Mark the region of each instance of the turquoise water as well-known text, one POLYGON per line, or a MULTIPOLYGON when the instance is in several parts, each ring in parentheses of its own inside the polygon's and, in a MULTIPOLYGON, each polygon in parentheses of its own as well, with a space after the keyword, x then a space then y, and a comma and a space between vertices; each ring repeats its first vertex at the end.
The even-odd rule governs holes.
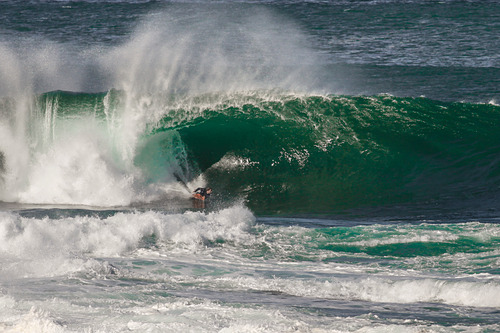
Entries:
MULTIPOLYGON (((499 107, 495 105, 459 102, 442 102, 420 97, 317 95, 301 95, 264 91, 251 93, 207 94, 194 97, 176 96, 169 98, 153 95, 159 116, 145 124, 137 136, 131 163, 140 170, 142 186, 176 180, 190 182, 202 175, 207 183, 212 184, 222 202, 235 197, 246 200, 248 207, 259 214, 300 213, 326 214, 394 206, 399 214, 406 214, 401 205, 409 206, 407 214, 416 209, 422 214, 428 212, 457 210, 457 214, 472 209, 481 215, 496 210, 495 198, 499 188, 498 147, 499 136, 496 125, 499 121, 499 107)), ((36 96, 30 110, 33 147, 44 152, 57 142, 57 132, 66 130, 62 126, 79 126, 80 121, 91 121, 93 127, 108 135, 122 125, 117 123, 122 114, 127 98, 124 92, 112 91, 105 93, 71 93, 59 91, 36 96)), ((125 167, 118 140, 112 136, 109 155, 116 169, 125 167)))
POLYGON ((0 332, 498 332, 500 307, 498 198, 500 182, 499 155, 499 1, 440 1, 195 1, 2 1, 0 11, 0 332), (215 194, 203 205, 189 199, 192 189, 211 185, 215 194))

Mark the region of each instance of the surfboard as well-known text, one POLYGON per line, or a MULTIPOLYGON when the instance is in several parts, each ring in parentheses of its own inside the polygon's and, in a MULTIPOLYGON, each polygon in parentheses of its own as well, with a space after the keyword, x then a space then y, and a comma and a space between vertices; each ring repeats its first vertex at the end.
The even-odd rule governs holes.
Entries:
POLYGON ((197 193, 195 193, 194 195, 193 193, 193 198, 204 201, 205 199, 201 194, 197 193))

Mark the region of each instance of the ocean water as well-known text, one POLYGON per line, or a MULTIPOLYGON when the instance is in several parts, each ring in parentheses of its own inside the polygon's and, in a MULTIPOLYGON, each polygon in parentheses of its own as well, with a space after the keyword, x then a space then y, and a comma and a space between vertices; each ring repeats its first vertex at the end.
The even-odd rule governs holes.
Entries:
POLYGON ((500 135, 497 127, 500 122, 500 1, 355 0, 351 1, 228 1, 39 1, 0 1, 0 332, 500 332, 500 135), (200 186, 212 186, 215 194, 204 204, 191 200, 191 191, 200 186))

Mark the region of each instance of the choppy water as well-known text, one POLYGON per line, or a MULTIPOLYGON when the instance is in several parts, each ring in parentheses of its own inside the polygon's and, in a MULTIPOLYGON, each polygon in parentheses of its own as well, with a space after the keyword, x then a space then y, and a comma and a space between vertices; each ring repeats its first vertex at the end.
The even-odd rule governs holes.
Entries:
POLYGON ((497 201, 500 183, 498 132, 500 2, 496 1, 220 1, 216 2, 152 1, 2 1, 0 13, 0 331, 11 332, 483 332, 500 332, 499 231, 497 201), (191 201, 190 190, 209 185, 216 192, 205 205, 191 201))

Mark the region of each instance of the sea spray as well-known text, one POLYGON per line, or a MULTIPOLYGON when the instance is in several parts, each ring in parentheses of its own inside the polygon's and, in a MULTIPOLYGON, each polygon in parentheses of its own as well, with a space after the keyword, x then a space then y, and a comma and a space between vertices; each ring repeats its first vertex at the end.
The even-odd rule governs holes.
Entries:
POLYGON ((115 48, 103 57, 103 66, 114 74, 115 88, 127 91, 132 99, 138 100, 137 95, 144 97, 154 94, 175 95, 196 95, 212 92, 234 92, 261 89, 280 88, 290 90, 300 87, 306 91, 314 72, 304 72, 306 65, 314 63, 316 56, 308 47, 307 38, 295 25, 267 10, 251 8, 243 14, 230 14, 220 6, 218 9, 195 13, 191 16, 173 17, 172 13, 164 12, 152 15, 139 26, 131 40, 115 48))
POLYGON ((68 66, 68 55, 63 51, 65 47, 52 42, 42 43, 38 41, 31 40, 13 43, 0 43, 0 74, 2 78, 0 85, 0 154, 2 158, 0 200, 5 201, 22 201, 21 192, 30 191, 30 183, 36 158, 45 151, 50 150, 50 144, 57 141, 56 133, 58 121, 58 112, 66 112, 63 107, 59 107, 57 94, 48 95, 42 101, 37 99, 37 93, 50 91, 62 87, 79 91, 80 87, 79 82, 82 77, 80 70, 86 66, 83 61, 74 66, 68 66))
POLYGON ((247 233, 255 222, 255 216, 247 209, 239 204, 213 213, 191 212, 175 214, 165 214, 158 212, 118 212, 105 218, 94 216, 80 216, 60 218, 47 218, 37 219, 22 217, 14 213, 0 213, 0 258, 6 263, 0 270, 2 278, 17 276, 52 276, 85 270, 100 271, 106 267, 106 263, 95 262, 94 258, 103 257, 119 257, 129 255, 138 251, 146 251, 160 249, 167 255, 171 251, 177 252, 183 250, 187 253, 196 252, 208 245, 220 241, 238 244, 249 242, 251 236, 247 233))
MULTIPOLYGON (((110 206, 159 200, 169 194, 164 189, 181 179, 185 183, 200 177, 199 162, 187 156, 189 152, 178 133, 158 134, 156 139, 149 137, 151 131, 172 112, 172 105, 186 106, 184 102, 201 94, 225 91, 229 93, 259 89, 293 89, 306 86, 313 74, 298 64, 311 63, 314 58, 308 49, 305 37, 293 24, 268 11, 254 9, 239 18, 235 17, 223 25, 214 25, 215 18, 226 17, 228 13, 216 11, 204 16, 179 19, 166 12, 148 17, 136 30, 129 42, 104 48, 83 50, 72 43, 45 43, 37 39, 30 43, 2 44, 0 55, 6 65, 1 69, 10 84, 1 86, 0 91, 14 107, 2 106, 2 141, 0 149, 2 177, 0 200, 30 203, 53 203, 110 206), (157 166, 144 160, 149 156, 154 156, 157 166), (172 147, 172 152, 165 152, 167 146, 172 147), (80 91, 101 92, 89 94, 80 91), (44 44, 40 51, 36 46, 44 44), (281 29, 287 25, 286 33, 281 29)), ((190 109, 195 118, 201 112, 190 109)))
POLYGON ((242 293, 249 290, 258 293, 278 294, 285 298, 315 299, 319 302, 370 302, 374 304, 402 304, 431 303, 435 306, 497 307, 500 288, 493 261, 497 258, 498 228, 496 224, 418 225, 370 225, 354 227, 310 228, 262 225, 250 211, 239 204, 213 213, 189 212, 181 214, 167 214, 156 212, 115 212, 101 217, 80 215, 60 218, 28 218, 6 212, 0 215, 0 257, 5 264, 0 271, 2 279, 56 277, 69 275, 74 277, 91 276, 98 279, 118 279, 123 283, 135 279, 143 279, 166 285, 170 292, 194 285, 202 292, 242 293), (413 239, 401 240, 392 254, 372 251, 376 243, 387 243, 395 232, 434 234, 436 229, 446 230, 456 236, 439 239, 419 240, 423 245, 449 247, 452 241, 457 245, 456 254, 444 257, 441 253, 412 252, 417 258, 411 260, 397 254, 409 250, 407 244, 420 242, 413 239), (487 230, 492 236, 490 243, 471 248, 460 239, 487 230), (460 270, 451 278, 447 276, 450 260, 459 262, 460 270), (366 246, 358 246, 358 239, 364 239, 366 246), (492 267, 488 273, 484 269, 487 265, 492 267), (185 264, 179 265, 176 260, 182 260, 185 264), (322 235, 331 235, 326 241, 322 235))
POLYGON ((500 331, 498 196, 499 192, 498 107, 499 96, 498 1, 297 1, 293 0, 147 1, 2 1, 0 13, 0 144, 1 148, 0 223, 0 331, 107 332, 387 332, 480 333, 500 331), (205 205, 187 199, 196 186, 213 186, 214 193, 205 205), (44 178, 54 185, 43 192, 44 178))
POLYGON ((240 18, 235 17, 228 21, 222 21, 228 14, 221 10, 187 18, 170 17, 172 14, 153 15, 139 27, 130 41, 114 48, 101 58, 102 67, 113 76, 113 87, 122 93, 122 106, 116 110, 114 133, 119 139, 122 155, 127 162, 133 162, 139 138, 148 128, 169 116, 173 105, 181 103, 180 107, 188 107, 184 103, 190 99, 208 93, 252 91, 259 89, 274 89, 278 87, 289 90, 300 87, 305 88, 314 73, 304 71, 302 65, 313 61, 314 57, 305 46, 305 36, 290 23, 280 22, 289 28, 286 34, 282 32, 283 27, 277 28, 276 17, 268 11, 252 10, 240 18), (265 27, 271 27, 271 34, 265 27))
POLYGON ((495 193, 498 181, 496 140, 498 135, 493 126, 498 115, 497 106, 489 104, 447 103, 421 98, 398 98, 386 95, 367 97, 309 95, 260 90, 249 93, 214 93, 195 96, 156 96, 154 109, 159 113, 152 117, 144 108, 144 117, 124 119, 123 111, 127 100, 125 91, 112 90, 97 94, 56 92, 41 95, 28 103, 29 119, 18 131, 15 114, 8 113, 19 106, 11 99, 4 99, 2 104, 8 115, 2 122, 2 164, 3 200, 42 203, 84 204, 102 206, 125 205, 129 203, 157 201, 185 191, 180 188, 201 176, 209 184, 216 184, 224 200, 237 197, 247 200, 251 208, 271 212, 290 212, 311 209, 320 212, 375 206, 413 203, 418 213, 438 205, 448 211, 456 209, 454 202, 459 198, 462 208, 492 205, 492 201, 481 199, 489 193, 495 193), (125 131, 124 122, 138 123, 130 132, 125 131), (240 161, 228 168, 228 161, 240 161), (128 154, 126 147, 133 148, 128 154))

